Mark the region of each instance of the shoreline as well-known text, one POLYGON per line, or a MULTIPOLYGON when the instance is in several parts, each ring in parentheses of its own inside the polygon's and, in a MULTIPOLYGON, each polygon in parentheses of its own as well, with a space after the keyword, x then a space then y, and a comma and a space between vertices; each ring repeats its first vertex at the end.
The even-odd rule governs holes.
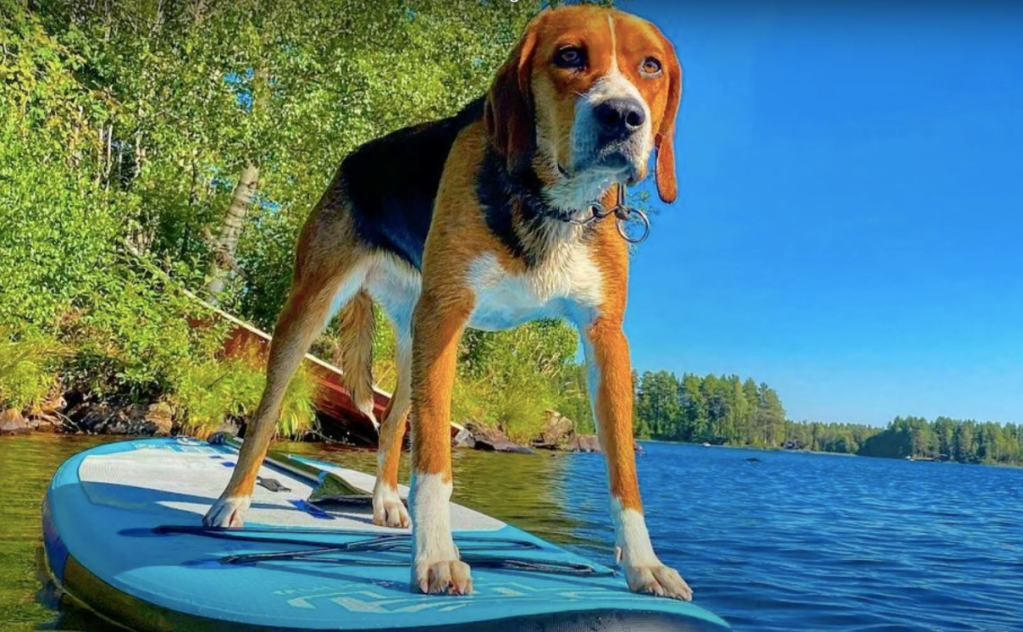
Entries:
MULTIPOLYGON (((973 463, 950 460, 940 460, 921 458, 889 457, 783 448, 763 448, 722 444, 706 446, 696 443, 650 439, 635 439, 636 454, 643 454, 643 444, 677 445, 697 448, 702 447, 793 454, 805 454, 823 456, 846 457, 927 463, 993 467, 1012 469, 1023 469, 1023 464, 991 463, 973 463)), ((41 425, 37 427, 13 432, 0 428, 0 438, 10 439, 29 436, 76 437, 107 437, 118 440, 130 440, 136 438, 169 438, 194 436, 187 433, 173 432, 167 433, 128 432, 92 432, 80 429, 71 430, 41 425)), ((595 435, 578 435, 585 438, 581 447, 538 445, 524 446, 512 443, 510 449, 495 448, 490 446, 476 447, 452 442, 452 449, 486 452, 543 455, 601 453, 599 447, 587 444, 595 439, 595 435)), ((376 446, 358 444, 332 438, 317 432, 321 438, 278 438, 274 441, 294 443, 315 444, 361 450, 376 451, 376 446)))
POLYGON ((904 457, 891 457, 820 451, 801 449, 769 448, 762 448, 751 446, 742 446, 725 444, 709 445, 705 446, 701 443, 697 443, 652 439, 636 439, 637 443, 645 443, 696 447, 719 448, 765 452, 806 454, 826 456, 863 458, 868 459, 881 459, 893 461, 907 461, 917 463, 926 463, 997 467, 1015 469, 1023 469, 1023 464, 970 462, 964 462, 951 459, 943 460, 921 457, 912 458, 904 457))

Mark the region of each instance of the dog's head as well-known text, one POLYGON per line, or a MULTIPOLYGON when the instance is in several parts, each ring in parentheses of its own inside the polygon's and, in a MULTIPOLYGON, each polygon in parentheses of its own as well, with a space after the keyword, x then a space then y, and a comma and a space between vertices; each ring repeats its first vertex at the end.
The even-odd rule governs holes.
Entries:
POLYGON ((632 183, 645 179, 651 152, 656 151, 655 173, 660 199, 672 203, 677 195, 673 146, 674 127, 681 94, 681 68, 672 45, 654 25, 633 15, 595 6, 577 5, 542 12, 529 25, 520 42, 498 72, 487 95, 485 122, 493 145, 507 160, 510 171, 532 166, 547 184, 581 179, 608 184, 613 182, 632 183))

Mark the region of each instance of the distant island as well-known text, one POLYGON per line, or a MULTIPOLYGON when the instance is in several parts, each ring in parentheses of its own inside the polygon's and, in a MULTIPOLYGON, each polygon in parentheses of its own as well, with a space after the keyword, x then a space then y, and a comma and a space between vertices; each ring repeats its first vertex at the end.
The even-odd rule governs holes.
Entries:
POLYGON ((891 458, 1023 466, 1023 424, 1004 424, 938 417, 932 421, 919 417, 896 417, 884 428, 855 423, 830 423, 788 420, 778 393, 766 384, 734 375, 726 376, 684 374, 680 379, 668 371, 648 371, 635 377, 635 424, 637 436, 651 439, 760 448, 776 448, 891 458))

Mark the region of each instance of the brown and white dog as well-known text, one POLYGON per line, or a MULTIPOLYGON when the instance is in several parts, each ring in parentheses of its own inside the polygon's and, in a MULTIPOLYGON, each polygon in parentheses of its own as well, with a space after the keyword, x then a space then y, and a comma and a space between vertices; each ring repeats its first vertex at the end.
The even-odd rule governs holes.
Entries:
POLYGON ((561 317, 579 328, 589 369, 589 391, 608 468, 617 553, 631 590, 689 600, 692 591, 676 571, 663 565, 655 554, 645 524, 636 473, 632 436, 633 395, 628 344, 622 328, 627 296, 628 247, 611 220, 579 225, 593 203, 613 207, 618 185, 642 181, 654 151, 657 190, 663 202, 674 202, 677 192, 672 141, 681 92, 681 69, 672 45, 655 26, 635 16, 596 6, 577 5, 540 12, 497 74, 487 94, 449 118, 406 128, 365 144, 346 157, 302 230, 297 246, 294 281, 272 338, 266 386, 228 487, 203 519, 207 526, 240 527, 290 379, 336 303, 341 303, 342 368, 359 409, 372 417, 371 349, 373 337, 372 300, 386 310, 396 329, 399 379, 380 428, 378 468, 373 501, 374 523, 391 527, 409 527, 409 517, 396 489, 405 418, 412 412, 412 479, 409 500, 413 542, 412 587, 428 593, 471 593, 472 579, 453 542, 448 510, 452 484, 449 420, 458 342, 465 327, 500 331, 536 318, 561 317))

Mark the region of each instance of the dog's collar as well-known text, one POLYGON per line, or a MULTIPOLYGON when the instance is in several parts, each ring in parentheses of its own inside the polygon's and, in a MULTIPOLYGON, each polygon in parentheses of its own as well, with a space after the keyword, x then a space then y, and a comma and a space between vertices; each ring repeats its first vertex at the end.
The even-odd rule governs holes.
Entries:
POLYGON ((628 242, 635 244, 641 243, 647 239, 650 233, 650 223, 646 214, 638 208, 630 207, 626 204, 626 185, 618 183, 616 204, 609 209, 605 209, 600 201, 589 204, 586 209, 590 216, 581 219, 558 214, 548 216, 561 221, 577 225, 588 225, 599 221, 611 215, 615 216, 618 231, 621 237, 628 242), (642 226, 643 231, 640 236, 634 237, 625 230, 626 223, 636 218, 642 226))

